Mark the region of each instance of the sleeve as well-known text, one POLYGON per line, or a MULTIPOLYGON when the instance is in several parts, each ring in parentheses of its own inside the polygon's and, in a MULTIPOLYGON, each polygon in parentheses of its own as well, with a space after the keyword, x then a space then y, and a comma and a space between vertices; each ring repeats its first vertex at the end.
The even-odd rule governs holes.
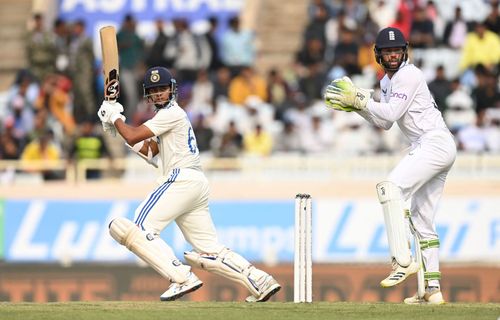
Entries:
POLYGON ((359 115, 369 122, 377 127, 383 128, 384 130, 388 130, 392 127, 393 123, 393 122, 382 119, 377 118, 373 113, 371 113, 369 109, 363 109, 365 110, 360 110, 356 111, 359 115))
POLYGON ((377 102, 372 99, 367 103, 367 108, 374 117, 390 122, 394 122, 398 120, 406 113, 414 98, 418 89, 425 81, 421 72, 417 69, 409 69, 405 70, 401 70, 394 76, 398 78, 392 80, 392 86, 391 95, 388 102, 377 102))
POLYGON ((174 112, 170 109, 160 109, 154 117, 144 123, 144 125, 148 127, 154 134, 155 136, 159 136, 171 130, 175 125, 177 123, 182 120, 178 113, 174 112))

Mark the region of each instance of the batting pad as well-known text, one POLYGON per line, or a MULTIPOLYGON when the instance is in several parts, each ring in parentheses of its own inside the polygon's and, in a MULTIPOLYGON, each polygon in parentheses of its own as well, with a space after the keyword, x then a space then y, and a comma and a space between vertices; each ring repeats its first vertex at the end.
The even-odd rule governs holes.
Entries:
POLYGON ((244 285, 254 297, 259 297, 261 293, 257 284, 259 279, 267 276, 267 273, 256 268, 240 255, 226 248, 218 254, 199 254, 193 251, 185 252, 184 255, 187 262, 191 265, 203 269, 244 285))
POLYGON ((389 246, 391 254, 401 266, 405 267, 411 264, 411 253, 406 234, 405 219, 405 212, 400 188, 390 181, 385 181, 377 184, 376 188, 379 200, 382 205, 387 233, 389 246))
POLYGON ((109 224, 109 231, 112 237, 119 243, 127 248, 143 260, 155 270, 163 276, 173 282, 182 283, 186 281, 191 268, 182 264, 175 257, 171 249, 158 235, 144 232, 131 221, 122 217, 117 217, 109 224))

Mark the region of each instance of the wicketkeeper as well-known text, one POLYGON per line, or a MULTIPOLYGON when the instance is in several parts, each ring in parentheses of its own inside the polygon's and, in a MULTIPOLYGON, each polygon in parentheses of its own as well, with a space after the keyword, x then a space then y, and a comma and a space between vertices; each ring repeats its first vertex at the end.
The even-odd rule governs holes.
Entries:
POLYGON ((408 61, 408 44, 400 30, 393 28, 384 28, 377 36, 374 50, 376 61, 384 68, 385 76, 380 80, 381 94, 381 102, 376 102, 371 97, 373 90, 357 88, 348 77, 334 80, 326 89, 324 97, 327 106, 336 110, 349 112, 354 111, 371 123, 388 131, 395 121, 403 133, 411 143, 410 151, 390 173, 386 180, 377 184, 376 188, 379 200, 382 205, 392 262, 392 272, 381 283, 381 287, 391 287, 404 281, 408 276, 417 272, 420 267, 412 257, 406 231, 404 201, 411 199, 410 217, 416 230, 416 235, 420 240, 425 271, 426 291, 422 301, 418 295, 405 299, 405 303, 421 303, 440 304, 444 302, 440 289, 440 277, 438 252, 439 248, 439 240, 434 223, 437 206, 442 194, 447 175, 456 158, 456 145, 429 90, 422 71, 408 61))
POLYGON ((115 218, 109 226, 112 237, 146 262, 160 274, 171 281, 171 286, 159 297, 163 301, 174 300, 201 287, 202 283, 191 270, 192 265, 220 275, 244 285, 251 294, 246 300, 250 302, 266 301, 281 288, 272 276, 250 264, 245 258, 227 248, 218 242, 215 229, 209 211, 209 186, 200 164, 199 154, 193 129, 186 114, 176 103, 177 85, 175 80, 167 69, 162 67, 153 67, 146 72, 143 85, 145 100, 156 107, 156 115, 138 127, 132 127, 124 122, 123 107, 117 103, 103 102, 97 114, 107 130, 116 130, 125 140, 129 148, 156 168, 161 161, 161 174, 157 186, 136 209, 133 222, 125 218, 115 218), (186 239, 192 246, 194 250, 184 254, 186 260, 191 266, 181 263, 176 257, 171 247, 160 238, 160 233, 174 220, 186 239))

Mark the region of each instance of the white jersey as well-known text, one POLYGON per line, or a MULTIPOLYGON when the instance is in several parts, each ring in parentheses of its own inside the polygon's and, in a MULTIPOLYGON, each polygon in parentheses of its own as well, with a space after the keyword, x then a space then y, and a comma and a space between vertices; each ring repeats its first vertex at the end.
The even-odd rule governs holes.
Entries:
POLYGON ((173 101, 168 108, 159 109, 153 118, 143 123, 156 135, 159 148, 159 155, 162 162, 163 176, 167 176, 171 173, 173 169, 192 169, 201 170, 200 158, 195 136, 193 129, 185 111, 179 107, 177 103, 173 101))
POLYGON ((386 129, 390 128, 393 122, 397 122, 401 130, 412 143, 418 140, 425 133, 434 130, 448 130, 442 116, 428 88, 422 72, 412 64, 405 64, 393 75, 391 80, 386 74, 380 81, 381 93, 381 102, 377 102, 372 99, 367 103, 367 108, 371 114, 370 119, 362 111, 361 115, 371 122, 386 129))

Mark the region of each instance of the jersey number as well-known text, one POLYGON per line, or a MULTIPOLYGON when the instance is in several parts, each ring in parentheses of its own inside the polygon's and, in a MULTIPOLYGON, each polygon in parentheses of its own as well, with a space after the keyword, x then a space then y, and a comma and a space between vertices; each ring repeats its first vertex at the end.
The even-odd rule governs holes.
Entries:
POLYGON ((196 154, 198 151, 196 140, 192 127, 189 127, 188 132, 188 146, 191 153, 196 154))

